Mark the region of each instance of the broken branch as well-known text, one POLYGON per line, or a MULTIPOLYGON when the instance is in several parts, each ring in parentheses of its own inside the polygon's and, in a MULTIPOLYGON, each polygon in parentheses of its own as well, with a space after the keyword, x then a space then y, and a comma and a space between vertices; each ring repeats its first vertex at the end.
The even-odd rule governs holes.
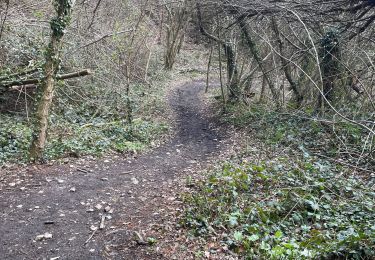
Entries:
MULTIPOLYGON (((2 91, 6 91, 8 87, 9 88, 13 86, 19 86, 33 84, 39 84, 42 80, 42 78, 34 78, 32 79, 18 80, 12 81, 8 81, 0 82, 0 92, 2 91)), ((69 79, 73 78, 80 77, 92 74, 90 70, 88 69, 77 72, 60 75, 57 75, 56 78, 58 80, 62 80, 69 79)))

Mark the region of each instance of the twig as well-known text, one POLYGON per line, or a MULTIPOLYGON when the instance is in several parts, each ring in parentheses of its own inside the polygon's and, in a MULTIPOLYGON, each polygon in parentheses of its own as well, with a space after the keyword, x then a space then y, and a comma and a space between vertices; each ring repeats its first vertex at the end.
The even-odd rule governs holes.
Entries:
POLYGON ((363 168, 347 163, 343 162, 327 156, 320 154, 316 153, 312 153, 317 156, 322 157, 335 162, 352 168, 363 171, 371 173, 375 172, 364 168, 363 168))
POLYGON ((85 245, 92 239, 95 234, 97 230, 98 229, 95 229, 90 236, 85 242, 84 245, 85 245))
POLYGON ((78 168, 77 166, 76 170, 77 168, 77 171, 85 173, 89 173, 90 172, 84 169, 78 168))
POLYGON ((105 225, 105 215, 102 215, 100 224, 99 229, 104 229, 105 225))

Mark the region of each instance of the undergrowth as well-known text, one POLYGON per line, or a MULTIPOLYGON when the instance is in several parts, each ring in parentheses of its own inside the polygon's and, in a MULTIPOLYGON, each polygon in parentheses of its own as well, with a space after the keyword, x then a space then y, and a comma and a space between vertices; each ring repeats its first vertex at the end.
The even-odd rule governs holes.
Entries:
POLYGON ((218 241, 231 250, 248 259, 335 259, 339 258, 362 259, 370 259, 375 256, 375 193, 373 189, 374 183, 366 183, 355 176, 350 175, 341 167, 311 158, 295 160, 280 157, 272 162, 227 162, 219 169, 210 174, 208 178, 198 184, 196 192, 186 195, 185 200, 187 206, 183 220, 183 224, 191 230, 192 234, 218 241))
MULTIPOLYGON (((132 125, 127 124, 124 120, 110 121, 103 119, 96 118, 95 122, 87 124, 83 124, 80 122, 67 121, 66 118, 54 116, 51 120, 52 127, 50 128, 49 137, 45 153, 45 159, 47 160, 70 156, 76 157, 88 154, 98 156, 108 153, 115 152, 121 153, 128 152, 138 152, 146 147, 157 137, 166 132, 168 128, 164 122, 150 122, 139 119, 134 120, 132 125)), ((27 162, 27 152, 30 144, 32 131, 31 130, 30 123, 20 116, 15 124, 14 116, 1 115, 0 119, 2 123, 0 127, 0 164, 7 162, 27 162)))
POLYGON ((220 116, 227 123, 245 129, 248 137, 262 145, 249 148, 237 155, 239 159, 232 159, 210 173, 204 180, 198 181, 193 192, 184 195, 185 209, 182 219, 182 225, 193 235, 204 239, 206 245, 219 243, 221 248, 237 253, 241 258, 250 259, 375 259, 375 181, 370 173, 374 166, 374 140, 368 138, 364 130, 348 123, 314 119, 307 110, 292 114, 286 112, 272 111, 260 106, 248 107, 236 105, 228 105, 225 114, 220 116))
MULTIPOLYGON (((191 60, 199 67, 205 66, 202 58, 197 58, 205 54, 199 46, 194 50, 181 50, 185 59, 176 62, 177 69, 170 71, 164 70, 162 66, 163 49, 156 49, 147 76, 147 81, 135 80, 130 83, 130 94, 125 91, 124 81, 110 75, 113 82, 103 81, 107 76, 108 71, 98 68, 92 76, 70 81, 59 81, 51 113, 47 142, 44 159, 48 160, 72 156, 92 155, 99 156, 113 152, 124 153, 142 150, 150 146, 152 142, 158 143, 168 131, 169 127, 166 116, 168 108, 166 96, 168 91, 176 80, 188 80, 196 75, 188 69, 192 67, 191 60), (133 120, 132 126, 126 122, 130 113, 133 120)), ((13 95, 8 96, 0 96, 5 101, 0 108, 0 166, 9 163, 27 163, 27 155, 31 140, 32 106, 32 92, 29 96, 21 94, 13 95)), ((6 74, 4 70, 0 74, 6 74)))
POLYGON ((375 170, 375 139, 362 127, 343 121, 338 120, 333 115, 331 119, 322 119, 311 115, 311 111, 300 111, 291 113, 268 110, 260 105, 249 107, 235 105, 227 107, 227 114, 223 117, 225 121, 238 127, 244 127, 251 131, 251 135, 255 137, 269 145, 276 147, 290 147, 296 150, 300 150, 312 154, 326 156, 335 159, 345 160, 347 163, 365 168, 369 170, 375 170))

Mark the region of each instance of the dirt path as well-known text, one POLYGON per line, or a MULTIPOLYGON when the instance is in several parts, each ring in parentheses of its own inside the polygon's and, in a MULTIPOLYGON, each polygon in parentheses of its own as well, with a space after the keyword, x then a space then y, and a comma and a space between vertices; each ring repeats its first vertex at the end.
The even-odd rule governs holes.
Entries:
POLYGON ((206 115, 203 103, 198 97, 204 87, 202 82, 197 81, 180 86, 169 99, 169 103, 176 114, 177 126, 175 137, 163 146, 136 158, 123 159, 119 158, 96 160, 77 161, 71 165, 35 167, 24 169, 16 174, 4 173, 0 174, 0 259, 154 259, 163 257, 135 243, 134 232, 142 227, 163 221, 163 207, 173 202, 172 191, 176 189, 178 181, 185 178, 190 171, 204 166, 209 159, 217 155, 222 148, 221 141, 223 137, 215 129, 214 120, 206 115), (37 240, 37 235, 52 234, 52 238, 41 238, 37 240), (106 227, 92 231, 99 226, 103 218, 106 227))

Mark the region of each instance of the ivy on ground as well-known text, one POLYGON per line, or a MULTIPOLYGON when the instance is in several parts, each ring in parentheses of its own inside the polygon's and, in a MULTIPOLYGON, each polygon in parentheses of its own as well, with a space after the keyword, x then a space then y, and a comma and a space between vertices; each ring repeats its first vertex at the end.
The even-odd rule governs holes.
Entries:
POLYGON ((317 160, 310 157, 298 160, 294 163, 286 158, 279 158, 273 162, 254 163, 250 162, 227 162, 219 169, 212 173, 207 179, 198 184, 196 192, 186 195, 185 200, 187 205, 182 223, 196 236, 211 237, 216 236, 222 245, 248 259, 318 259, 327 258, 372 259, 375 255, 375 193, 373 189, 374 181, 365 181, 355 176, 351 175, 341 167, 317 160))
MULTIPOLYGON (((103 118, 95 118, 94 123, 88 123, 76 122, 72 120, 68 121, 63 117, 54 115, 51 119, 51 126, 45 154, 47 160, 71 156, 93 155, 98 156, 108 153, 115 152, 119 153, 139 151, 144 149, 155 139, 167 131, 168 127, 163 123, 151 122, 139 119, 134 120, 132 125, 127 124, 124 120, 109 121, 103 118)), ((20 117, 16 123, 12 116, 1 115, 0 119, 2 123, 0 127, 0 165, 7 162, 27 162, 27 155, 32 133, 30 125, 25 118, 20 117)))

